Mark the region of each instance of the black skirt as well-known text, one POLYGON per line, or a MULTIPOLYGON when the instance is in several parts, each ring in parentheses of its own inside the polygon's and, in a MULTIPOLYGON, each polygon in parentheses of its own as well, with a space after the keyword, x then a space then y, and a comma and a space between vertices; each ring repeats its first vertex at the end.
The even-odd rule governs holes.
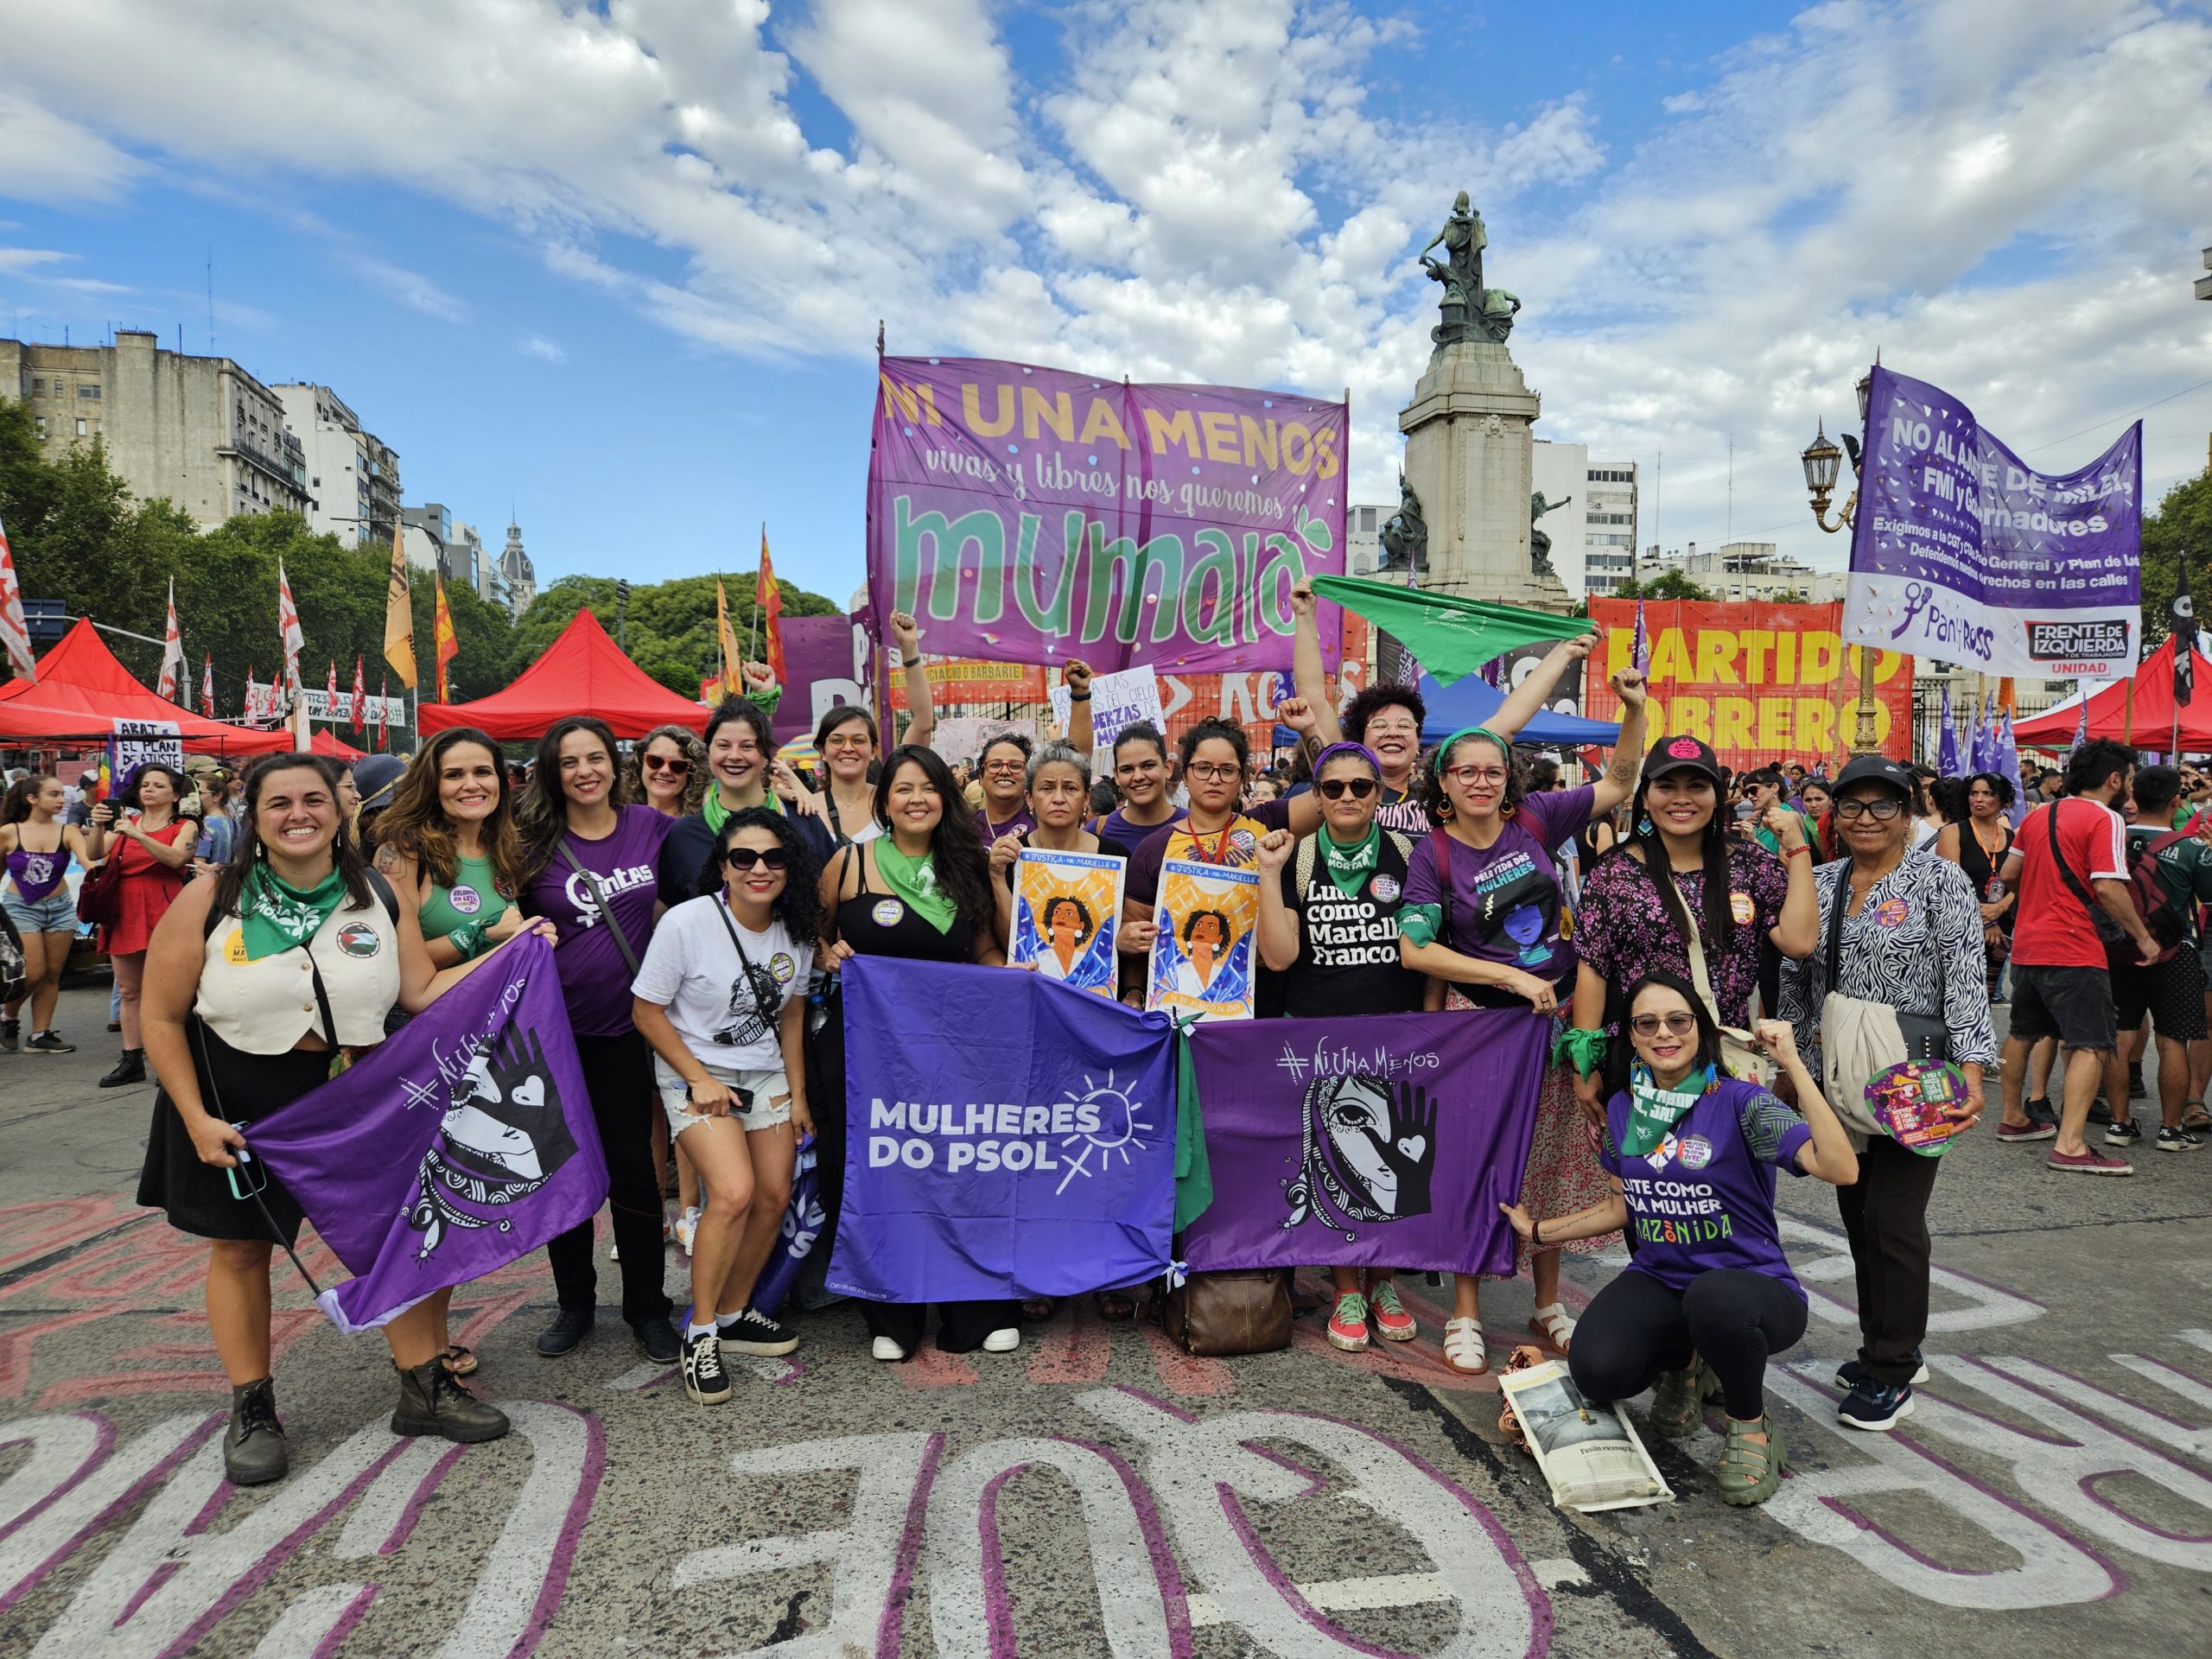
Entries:
MULTIPOLYGON (((238 1172, 242 1184, 249 1169, 264 1184, 261 1205, 233 1195, 227 1170, 201 1162, 167 1091, 157 1090, 137 1200, 142 1205, 163 1209, 173 1228, 203 1237, 294 1243, 304 1217, 296 1200, 266 1166, 257 1162, 238 1172)), ((232 1122, 250 1125, 327 1082, 333 1057, 327 1050, 293 1050, 270 1056, 251 1053, 230 1046, 195 1018, 189 1022, 188 1032, 205 1109, 232 1122)))

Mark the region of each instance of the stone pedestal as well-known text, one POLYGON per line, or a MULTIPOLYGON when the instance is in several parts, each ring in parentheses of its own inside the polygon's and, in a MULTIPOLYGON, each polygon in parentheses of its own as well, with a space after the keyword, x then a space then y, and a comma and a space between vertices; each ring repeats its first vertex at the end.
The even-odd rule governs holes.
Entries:
POLYGON ((1572 599, 1557 576, 1535 573, 1531 562, 1532 427, 1541 407, 1504 345, 1484 340, 1456 340, 1440 343, 1398 423, 1407 439, 1403 472, 1419 499, 1427 530, 1427 558, 1418 583, 1422 588, 1560 613, 1572 609, 1572 599))

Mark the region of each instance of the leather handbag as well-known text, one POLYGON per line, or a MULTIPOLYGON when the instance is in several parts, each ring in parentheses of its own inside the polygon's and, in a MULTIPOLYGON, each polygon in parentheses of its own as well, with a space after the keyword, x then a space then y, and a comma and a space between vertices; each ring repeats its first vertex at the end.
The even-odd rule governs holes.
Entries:
POLYGON ((1162 1312, 1163 1325, 1168 1337, 1192 1355, 1224 1357, 1281 1351, 1291 1346, 1293 1308, 1289 1272, 1285 1268, 1190 1273, 1183 1284, 1169 1291, 1162 1312))
POLYGON ((114 929, 121 921, 122 874, 120 838, 105 860, 90 868, 82 878, 77 898, 77 913, 80 922, 104 929, 114 929))

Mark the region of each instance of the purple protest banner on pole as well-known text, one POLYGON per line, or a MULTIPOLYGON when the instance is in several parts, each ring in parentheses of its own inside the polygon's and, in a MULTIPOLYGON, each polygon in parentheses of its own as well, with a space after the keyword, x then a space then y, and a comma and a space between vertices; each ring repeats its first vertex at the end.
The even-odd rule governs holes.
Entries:
POLYGON ((780 622, 787 679, 772 721, 773 737, 779 745, 810 733, 822 715, 837 703, 868 704, 856 671, 853 619, 839 613, 824 616, 786 617, 780 622))
MULTIPOLYGON (((1291 667, 1294 623, 1288 594, 1302 575, 1344 573, 1348 404, 1234 387, 1132 385, 1053 369, 988 359, 883 358, 868 484, 869 594, 877 615, 908 611, 920 620, 932 652, 1047 665, 1077 656, 1103 672, 1149 663, 1163 670, 1228 671, 1291 667)), ((1342 629, 1337 607, 1323 605, 1319 626, 1326 665, 1334 668, 1342 629)))
POLYGON ((1947 391, 1878 366, 1873 369, 1842 632, 1845 640, 1948 662, 1993 675, 2110 679, 2133 673, 2139 654, 2141 513, 2140 422, 2089 466, 2063 475, 2037 473, 1977 423, 1972 412, 1947 391))
POLYGON ((1184 1254, 1194 1271, 1330 1263, 1510 1275, 1516 1260, 1513 1234, 1497 1206, 1517 1199, 1530 1145, 1550 1021, 1523 1009, 1468 1009, 1434 1014, 1202 1024, 1191 1036, 1213 1187, 1212 1204, 1185 1229, 1184 1254))
POLYGON ((289 1189, 322 1238, 354 1276, 319 1295, 319 1306, 348 1334, 380 1325, 431 1293, 493 1273, 594 1214, 608 1193, 608 1178, 569 1025, 550 943, 532 930, 511 939, 460 983, 334 1079, 251 1126, 249 1147, 289 1189))

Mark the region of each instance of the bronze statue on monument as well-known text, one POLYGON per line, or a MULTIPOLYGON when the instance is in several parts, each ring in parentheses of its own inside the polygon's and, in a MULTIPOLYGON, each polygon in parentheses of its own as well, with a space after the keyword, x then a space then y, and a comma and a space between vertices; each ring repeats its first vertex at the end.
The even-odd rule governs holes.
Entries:
POLYGON ((1572 494, 1555 502, 1548 501, 1543 491, 1532 492, 1530 509, 1530 545, 1533 572, 1540 575, 1556 575, 1548 557, 1553 542, 1548 535, 1539 528, 1539 521, 1547 512, 1565 507, 1573 500, 1572 494))
POLYGON ((1432 330, 1432 339, 1439 347, 1460 340, 1485 340, 1503 345, 1510 334, 1521 302, 1510 292, 1484 286, 1482 258, 1487 245, 1486 231, 1479 213, 1472 210, 1467 192, 1460 191, 1442 228, 1419 252, 1427 276, 1444 284, 1440 324, 1432 330), (1442 261, 1428 257, 1428 251, 1441 245, 1446 256, 1442 261))
POLYGON ((1400 476, 1402 498, 1400 510, 1382 524, 1377 535, 1382 555, 1378 567, 1381 571, 1403 570, 1417 575, 1426 563, 1427 531, 1419 500, 1402 470, 1400 476))

